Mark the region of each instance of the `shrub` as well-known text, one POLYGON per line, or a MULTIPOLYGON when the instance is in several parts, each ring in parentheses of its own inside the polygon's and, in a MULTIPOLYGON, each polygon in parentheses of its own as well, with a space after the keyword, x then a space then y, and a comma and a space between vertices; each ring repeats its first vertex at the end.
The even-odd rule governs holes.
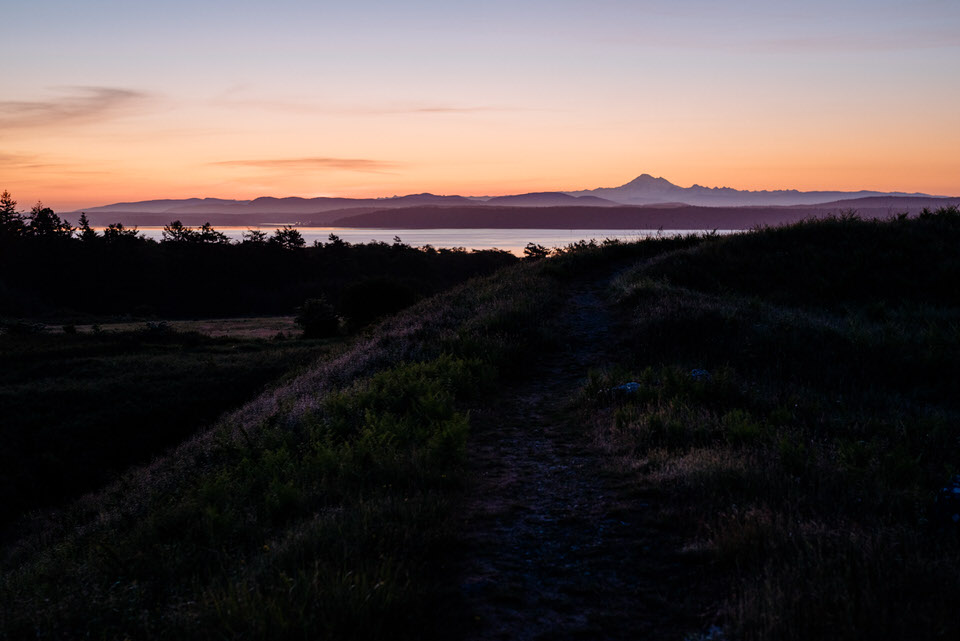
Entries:
POLYGON ((548 257, 550 254, 550 250, 544 246, 531 242, 525 246, 523 259, 529 261, 536 261, 548 257))
POLYGON ((303 330, 303 337, 308 338, 323 338, 337 334, 339 327, 339 320, 332 305, 324 297, 307 299, 299 309, 295 321, 303 330))
POLYGON ((46 330, 43 324, 24 321, 14 321, 0 324, 0 329, 6 333, 11 335, 22 336, 40 334, 46 330))

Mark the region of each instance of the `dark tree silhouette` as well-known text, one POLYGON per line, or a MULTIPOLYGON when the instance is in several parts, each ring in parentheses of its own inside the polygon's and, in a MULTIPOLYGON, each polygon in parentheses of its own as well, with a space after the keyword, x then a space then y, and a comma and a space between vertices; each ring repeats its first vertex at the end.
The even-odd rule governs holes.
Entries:
POLYGON ((332 233, 328 237, 329 245, 337 248, 341 248, 349 246, 349 243, 345 242, 338 236, 332 233))
POLYGON ((268 239, 267 233, 261 230, 251 228, 242 234, 242 244, 246 244, 261 245, 266 243, 268 239))
POLYGON ((180 220, 176 220, 164 227, 162 234, 163 242, 206 244, 229 244, 229 239, 225 234, 214 229, 211 223, 207 222, 198 228, 194 228, 183 225, 180 220))
POLYGON ((162 242, 182 243, 189 242, 193 242, 196 234, 194 229, 183 225, 180 220, 174 220, 163 228, 162 235, 162 242))
POLYGON ((214 229, 210 222, 206 222, 197 230, 199 242, 210 244, 229 244, 229 239, 227 235, 214 229))
POLYGON ((36 205, 31 209, 26 227, 26 235, 37 238, 68 238, 72 235, 73 231, 72 227, 65 221, 60 218, 51 208, 43 206, 39 200, 36 205))
POLYGON ((127 228, 121 223, 110 224, 103 233, 104 242, 111 243, 127 242, 135 240, 141 240, 139 234, 137 227, 127 228))
POLYGON ((98 235, 94 229, 90 226, 89 221, 85 213, 81 213, 77 230, 79 240, 86 242, 94 242, 98 237, 98 235))
MULTIPOLYGON (((461 281, 516 261, 510 253, 494 251, 468 253, 445 250, 424 251, 401 243, 348 244, 333 234, 328 242, 301 247, 299 229, 279 230, 287 249, 272 240, 273 230, 256 233, 252 229, 241 243, 230 243, 210 225, 190 228, 175 220, 165 227, 163 243, 144 238, 140 232, 117 224, 95 232, 88 216, 83 216, 75 233, 55 240, 32 238, 24 224, 22 234, 0 238, 0 317, 38 313, 60 314, 81 312, 90 314, 183 317, 259 314, 289 314, 306 300, 325 296, 340 317, 350 316, 355 327, 461 281), (63 274, 81 273, 98 282, 110 282, 109 288, 63 287, 63 274), (344 290, 352 284, 387 273, 396 281, 354 289, 343 298, 344 290), (186 289, 181 284, 202 277, 207 286, 186 289)), ((63 230, 70 227, 41 205, 32 220, 38 228, 63 230)), ((13 199, 8 195, 0 201, 5 221, 20 222, 13 199)))
POLYGON ((541 245, 529 242, 524 249, 524 260, 533 261, 539 260, 547 257, 550 253, 549 249, 541 245))
POLYGON ((179 220, 175 220, 168 225, 164 225, 162 234, 164 243, 187 243, 193 240, 193 229, 189 227, 185 227, 179 220))
POLYGON ((270 240, 271 243, 285 249, 297 249, 305 246, 305 241, 301 233, 291 226, 285 226, 276 230, 270 240))
POLYGON ((299 309, 295 321, 303 330, 304 338, 322 338, 336 335, 339 329, 339 320, 333 306, 323 297, 307 299, 299 309))
POLYGON ((17 212, 16 207, 17 203, 8 191, 4 190, 0 197, 0 238, 21 236, 24 232, 24 222, 22 216, 17 212))

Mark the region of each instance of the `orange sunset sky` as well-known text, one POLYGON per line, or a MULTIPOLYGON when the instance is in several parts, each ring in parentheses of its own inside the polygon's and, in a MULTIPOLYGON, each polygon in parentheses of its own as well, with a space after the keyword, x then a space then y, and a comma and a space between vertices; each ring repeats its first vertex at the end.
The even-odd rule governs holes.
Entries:
POLYGON ((695 183, 744 189, 871 190, 960 194, 960 2, 952 1, 668 2, 242 2, 40 2, 5 7, 0 98, 0 190, 8 189, 24 208, 39 199, 59 210, 152 198, 289 196, 380 196, 424 192, 481 195, 617 186, 646 171, 685 187, 695 183))

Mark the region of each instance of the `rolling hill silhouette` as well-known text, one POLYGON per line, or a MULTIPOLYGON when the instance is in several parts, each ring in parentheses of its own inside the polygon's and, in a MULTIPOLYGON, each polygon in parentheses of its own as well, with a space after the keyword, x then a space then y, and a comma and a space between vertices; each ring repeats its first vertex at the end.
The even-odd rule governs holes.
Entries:
POLYGON ((779 190, 744 191, 726 187, 706 187, 695 184, 687 188, 677 186, 663 178, 644 174, 619 187, 587 190, 566 193, 577 196, 595 196, 625 204, 650 204, 670 202, 681 202, 689 205, 702 206, 783 206, 820 204, 843 200, 879 196, 914 197, 929 197, 928 194, 917 193, 860 191, 855 192, 779 190))
POLYGON ((744 191, 726 187, 680 187, 663 178, 644 174, 619 187, 567 192, 541 192, 491 197, 470 197, 424 193, 386 198, 292 197, 260 197, 249 201, 212 198, 165 199, 111 204, 65 213, 75 219, 83 210, 94 226, 120 222, 127 225, 164 225, 177 218, 189 226, 209 222, 216 225, 241 226, 292 224, 320 226, 480 227, 605 228, 739 229, 759 224, 776 224, 855 207, 864 217, 884 218, 900 212, 915 213, 921 209, 956 204, 960 199, 903 193, 776 190, 772 191, 744 191))

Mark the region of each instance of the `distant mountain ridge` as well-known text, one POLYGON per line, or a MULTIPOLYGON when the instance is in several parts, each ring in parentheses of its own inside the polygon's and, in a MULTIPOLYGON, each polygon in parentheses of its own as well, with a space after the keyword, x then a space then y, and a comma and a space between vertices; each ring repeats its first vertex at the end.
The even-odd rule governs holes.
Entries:
POLYGON ((863 190, 854 192, 779 190, 744 191, 728 187, 706 187, 695 184, 687 188, 678 186, 661 177, 655 177, 649 174, 643 174, 630 182, 618 187, 566 192, 575 196, 596 196, 623 204, 640 205, 678 202, 693 206, 719 206, 726 207, 749 206, 790 206, 823 204, 834 201, 870 197, 933 197, 924 193, 882 192, 863 190))
POLYGON ((585 196, 579 197, 560 192, 537 192, 526 194, 492 197, 484 201, 484 205, 503 206, 552 207, 559 206, 618 206, 623 204, 594 196, 585 196))
POLYGON ((261 197, 250 200, 211 198, 166 199, 118 203, 67 212, 75 217, 85 211, 92 224, 101 225, 119 221, 128 224, 153 225, 166 223, 178 218, 190 225, 205 217, 221 225, 298 224, 329 224, 349 217, 376 211, 431 207, 481 208, 488 207, 536 208, 570 207, 613 208, 628 206, 683 207, 809 207, 832 208, 843 202, 871 198, 886 198, 891 209, 905 204, 908 199, 938 198, 919 193, 860 191, 853 192, 780 190, 744 191, 727 187, 677 186, 664 178, 643 174, 619 187, 566 192, 541 192, 491 197, 470 197, 424 193, 386 198, 294 197, 261 197))
POLYGON ((329 197, 306 198, 300 197, 261 197, 251 200, 235 200, 212 198, 193 198, 178 200, 155 200, 130 203, 120 203, 77 210, 92 214, 114 212, 135 213, 162 213, 183 214, 204 213, 267 214, 289 213, 293 214, 314 213, 357 207, 375 207, 379 209, 434 205, 461 205, 482 204, 482 202, 459 196, 440 196, 424 193, 388 198, 355 199, 351 198, 329 197))

